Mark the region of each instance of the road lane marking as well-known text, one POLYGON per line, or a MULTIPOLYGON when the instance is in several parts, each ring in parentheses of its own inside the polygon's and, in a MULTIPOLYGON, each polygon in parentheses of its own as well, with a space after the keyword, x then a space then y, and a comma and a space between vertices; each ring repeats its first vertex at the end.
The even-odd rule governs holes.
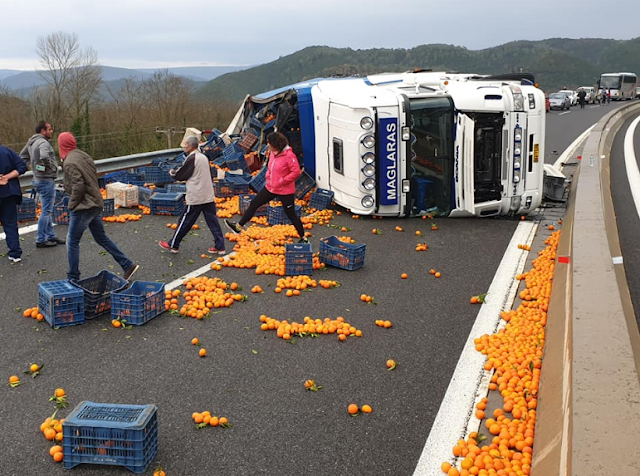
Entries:
POLYGON ((219 260, 221 260, 225 257, 231 254, 236 254, 233 252, 228 255, 222 256, 218 259, 213 261, 208 264, 201 267, 169 283, 165 284, 165 290, 171 290, 178 287, 182 285, 184 281, 193 278, 198 277, 202 275, 211 270, 211 264, 219 260))
POLYGON ((577 138, 572 142, 558 158, 553 165, 553 166, 559 170, 561 170, 561 164, 566 162, 569 156, 573 154, 574 152, 585 139, 588 134, 592 131, 596 124, 594 124, 587 129, 577 138))
POLYGON ((559 113, 558 116, 561 116, 566 114, 570 114, 572 112, 570 111, 564 111, 566 112, 559 113))
POLYGON ((639 170, 635 154, 633 140, 636 128, 640 120, 640 115, 631 124, 625 135, 624 144, 624 148, 625 164, 627 176, 638 215, 640 218, 640 170, 639 170))
POLYGON ((465 437, 481 423, 474 415, 474 404, 480 398, 486 396, 490 379, 484 369, 486 356, 475 350, 474 339, 485 334, 493 334, 501 326, 506 324, 500 317, 500 312, 511 309, 520 283, 515 278, 516 274, 522 273, 527 262, 528 252, 517 248, 518 244, 531 244, 536 233, 537 225, 529 221, 519 223, 505 252, 488 291, 487 302, 482 305, 460 357, 414 472, 414 476, 442 476, 441 465, 443 461, 455 462, 452 450, 458 440, 465 437))
POLYGON ((601 107, 601 105, 593 105, 589 107, 592 108, 590 109, 601 107))
MULTIPOLYGON (((27 234, 31 232, 36 231, 37 231, 38 224, 33 224, 35 225, 31 225, 20 228, 18 230, 19 235, 27 234)), ((5 240, 7 235, 3 232, 4 233, 0 233, 0 241, 5 240)))

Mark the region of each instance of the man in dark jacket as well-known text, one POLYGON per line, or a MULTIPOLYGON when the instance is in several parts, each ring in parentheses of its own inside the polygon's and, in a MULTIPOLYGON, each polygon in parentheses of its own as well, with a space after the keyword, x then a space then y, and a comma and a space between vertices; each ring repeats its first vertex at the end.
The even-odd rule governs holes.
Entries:
POLYGON ((59 135, 58 141, 60 156, 63 160, 64 182, 65 194, 69 195, 69 223, 67 239, 67 248, 69 267, 67 276, 70 281, 77 281, 80 277, 79 265, 80 241, 86 228, 88 228, 97 244, 101 246, 110 253, 123 270, 123 277, 128 281, 140 267, 128 258, 110 238, 106 235, 102 221, 103 200, 98 182, 96 169, 93 159, 86 153, 78 149, 74 136, 68 132, 64 132, 59 135))
POLYGON ((40 248, 56 246, 58 244, 65 244, 64 240, 57 238, 53 225, 53 210, 55 198, 55 181, 57 174, 57 162, 54 150, 50 143, 53 133, 51 124, 41 120, 36 127, 35 132, 20 153, 20 157, 26 161, 30 162, 30 166, 33 173, 33 187, 39 196, 41 204, 41 212, 39 220, 36 241, 36 247, 40 248))
POLYGON ((27 168, 25 162, 12 150, 0 144, 0 221, 4 230, 9 251, 9 260, 14 263, 20 262, 22 251, 20 245, 17 220, 18 216, 17 205, 22 202, 22 196, 18 176, 26 172, 27 168))
POLYGON ((584 109, 585 105, 586 91, 582 88, 581 87, 577 95, 580 103, 580 108, 583 109, 584 109))

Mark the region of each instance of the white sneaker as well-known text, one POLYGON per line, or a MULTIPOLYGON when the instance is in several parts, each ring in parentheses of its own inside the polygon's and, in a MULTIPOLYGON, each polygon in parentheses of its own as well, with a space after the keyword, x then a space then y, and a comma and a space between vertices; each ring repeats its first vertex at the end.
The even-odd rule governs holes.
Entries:
POLYGON ((22 261, 21 257, 13 258, 15 257, 8 256, 8 259, 13 263, 18 263, 22 261))

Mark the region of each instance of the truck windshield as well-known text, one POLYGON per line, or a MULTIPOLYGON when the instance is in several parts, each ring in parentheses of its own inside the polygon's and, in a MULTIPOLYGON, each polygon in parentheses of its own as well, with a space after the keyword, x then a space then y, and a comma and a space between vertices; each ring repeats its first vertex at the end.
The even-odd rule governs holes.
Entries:
POLYGON ((620 87, 620 80, 621 80, 620 76, 602 76, 601 79, 600 84, 601 88, 619 89, 620 87))
POLYGON ((453 165, 453 106, 449 98, 441 97, 432 98, 410 99, 410 123, 412 135, 411 144, 411 156, 412 208, 414 213, 425 212, 436 215, 444 215, 449 213, 451 209, 451 196, 453 165))

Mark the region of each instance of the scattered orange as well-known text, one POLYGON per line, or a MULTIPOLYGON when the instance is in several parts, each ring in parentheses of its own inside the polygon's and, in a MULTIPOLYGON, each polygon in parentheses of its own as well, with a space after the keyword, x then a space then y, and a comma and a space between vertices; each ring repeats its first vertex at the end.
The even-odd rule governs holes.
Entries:
POLYGON ((363 405, 361 409, 363 413, 371 413, 372 411, 372 407, 370 405, 366 404, 364 405, 363 405))
POLYGON ((357 405, 355 404, 350 404, 347 410, 349 414, 353 415, 357 414, 359 410, 357 405))
POLYGON ((202 357, 206 357, 207 353, 206 349, 204 348, 203 348, 199 350, 199 356, 202 357))

